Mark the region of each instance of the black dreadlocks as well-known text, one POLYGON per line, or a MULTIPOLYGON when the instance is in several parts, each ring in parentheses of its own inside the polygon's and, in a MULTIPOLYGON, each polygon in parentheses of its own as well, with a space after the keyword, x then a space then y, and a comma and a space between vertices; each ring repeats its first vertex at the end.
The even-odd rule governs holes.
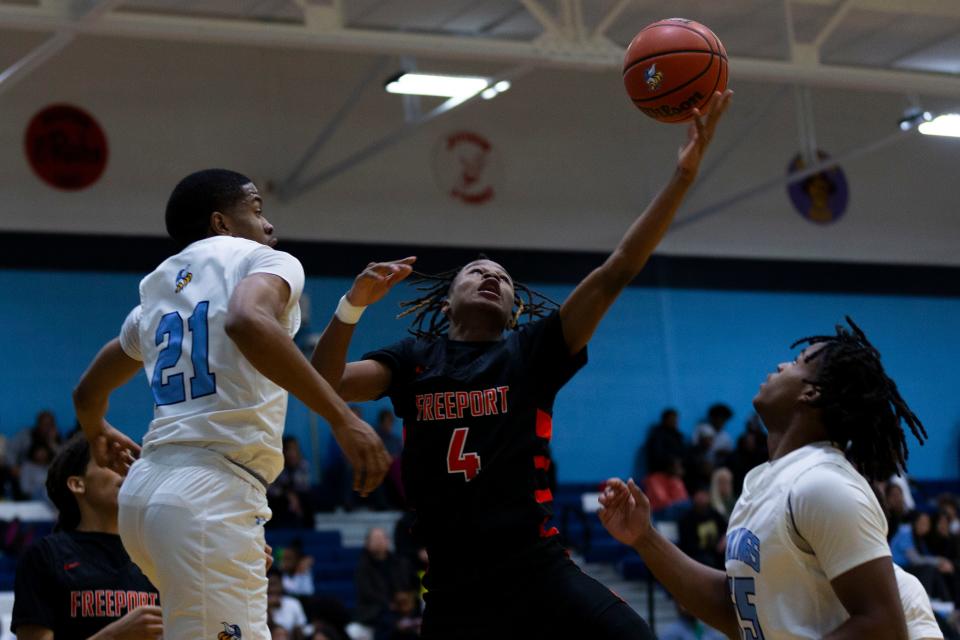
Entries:
MULTIPOLYGON (((449 319, 441 310, 455 278, 464 267, 454 269, 431 275, 414 271, 408 283, 423 294, 419 297, 399 303, 403 311, 396 317, 399 319, 409 315, 415 315, 408 332, 418 337, 439 337, 448 329, 449 319)), ((518 327, 522 316, 526 315, 528 320, 545 316, 551 311, 556 309, 560 306, 548 297, 519 282, 513 282, 515 294, 514 303, 514 311, 508 328, 514 329, 518 327)), ((477 259, 488 259, 485 255, 481 254, 477 259)))
POLYGON ((899 422, 905 422, 921 446, 927 437, 924 427, 902 398, 895 383, 884 371, 879 351, 871 344, 861 329, 848 315, 846 321, 851 329, 836 325, 836 335, 810 336, 793 342, 792 349, 801 344, 824 345, 806 360, 820 359, 817 381, 809 381, 821 394, 814 405, 822 410, 824 424, 831 439, 846 451, 847 459, 869 480, 882 480, 905 469, 908 453, 904 431, 899 422))

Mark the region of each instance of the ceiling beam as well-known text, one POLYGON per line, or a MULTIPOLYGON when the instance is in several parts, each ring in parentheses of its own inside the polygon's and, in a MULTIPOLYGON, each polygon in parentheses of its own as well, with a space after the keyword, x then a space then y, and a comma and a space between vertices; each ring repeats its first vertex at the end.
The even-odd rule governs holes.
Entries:
MULTIPOLYGON (((604 40, 592 39, 582 42, 556 37, 525 41, 485 38, 466 38, 431 34, 339 28, 318 30, 303 25, 124 12, 116 10, 94 22, 76 24, 64 17, 35 7, 0 5, 0 27, 46 31, 56 31, 71 25, 81 34, 264 47, 344 51, 357 53, 407 55, 444 58, 459 58, 544 67, 598 70, 618 69, 622 65, 623 48, 604 40)), ((931 96, 960 97, 960 79, 955 75, 821 64, 808 60, 793 61, 734 57, 730 59, 732 78, 742 81, 787 83, 889 93, 914 93, 931 96)))
MULTIPOLYGON (((960 3, 955 0, 854 0, 853 5, 854 9, 906 15, 914 15, 930 17, 960 18, 960 3)), ((836 7, 838 4, 837 0, 792 0, 796 5, 810 5, 836 7)))

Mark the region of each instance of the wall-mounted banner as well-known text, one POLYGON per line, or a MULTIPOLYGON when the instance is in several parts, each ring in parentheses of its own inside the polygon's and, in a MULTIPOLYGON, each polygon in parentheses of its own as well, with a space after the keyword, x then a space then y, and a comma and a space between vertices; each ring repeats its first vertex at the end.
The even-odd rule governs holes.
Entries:
POLYGON ((434 147, 433 160, 433 170, 435 179, 440 190, 455 199, 467 204, 478 205, 488 202, 495 196, 497 187, 502 181, 502 167, 499 157, 489 140, 477 133, 468 131, 458 131, 442 137, 434 147))
MULTIPOLYGON (((845 214, 849 200, 849 190, 847 180, 843 171, 839 166, 833 166, 821 172, 789 185, 787 191, 794 208, 806 219, 817 224, 827 224, 835 222, 845 214)), ((797 154, 791 161, 787 169, 787 175, 803 170, 806 165, 801 154, 797 154)), ((817 150, 818 162, 831 158, 825 151, 817 150)))
POLYGON ((94 184, 102 175, 107 165, 108 153, 107 139, 101 127, 91 115, 77 107, 65 104, 55 104, 45 108, 33 117, 27 127, 24 140, 26 156, 33 171, 46 183, 56 188, 69 191, 82 190, 94 184))

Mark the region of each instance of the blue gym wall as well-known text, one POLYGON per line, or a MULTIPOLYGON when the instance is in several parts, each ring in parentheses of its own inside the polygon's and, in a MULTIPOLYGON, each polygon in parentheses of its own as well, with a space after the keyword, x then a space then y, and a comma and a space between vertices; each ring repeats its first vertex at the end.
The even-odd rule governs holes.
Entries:
MULTIPOLYGON (((757 387, 778 362, 792 358, 788 345, 797 337, 827 331, 847 313, 853 316, 883 353, 887 369, 898 382, 903 395, 926 424, 931 440, 924 448, 911 442, 910 472, 920 479, 959 479, 960 395, 957 390, 960 347, 956 335, 960 298, 906 296, 753 292, 633 287, 627 290, 609 313, 590 345, 590 363, 561 393, 556 404, 554 450, 561 482, 587 482, 630 473, 634 454, 648 426, 667 405, 680 409, 682 428, 688 432, 713 401, 725 401, 736 411, 729 427, 735 435, 741 431, 757 387)), ((103 273, 7 270, 0 272, 1 353, 0 382, 0 433, 9 435, 30 424, 39 408, 52 408, 63 430, 73 425, 70 390, 100 345, 115 336, 127 311, 136 303, 138 276, 125 273, 103 273)), ((405 336, 405 322, 393 320, 402 290, 366 312, 350 356, 405 336)), ((144 433, 151 416, 151 399, 142 375, 114 396, 109 416, 116 425, 139 437, 144 433)), ((314 332, 320 330, 350 280, 345 278, 309 278, 306 289, 311 299, 314 332)), ((309 455, 313 451, 306 409, 292 399, 286 431, 299 437, 309 455)), ((538 289, 561 300, 571 288, 546 284, 538 289)), ((319 443, 322 454, 329 444, 328 430, 321 424, 319 443)), ((365 416, 372 421, 376 408, 365 407, 365 416)))

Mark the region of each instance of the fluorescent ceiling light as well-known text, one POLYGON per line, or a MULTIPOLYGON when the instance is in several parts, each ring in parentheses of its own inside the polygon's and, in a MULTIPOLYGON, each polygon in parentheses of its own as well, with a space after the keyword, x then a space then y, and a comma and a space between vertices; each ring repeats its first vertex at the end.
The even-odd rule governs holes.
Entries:
POLYGON ((386 84, 385 88, 390 93, 466 99, 487 88, 489 84, 489 79, 483 77, 406 73, 386 84))
POLYGON ((954 137, 960 137, 960 114, 944 114, 935 118, 929 122, 924 122, 919 125, 918 130, 923 134, 928 135, 954 137))

